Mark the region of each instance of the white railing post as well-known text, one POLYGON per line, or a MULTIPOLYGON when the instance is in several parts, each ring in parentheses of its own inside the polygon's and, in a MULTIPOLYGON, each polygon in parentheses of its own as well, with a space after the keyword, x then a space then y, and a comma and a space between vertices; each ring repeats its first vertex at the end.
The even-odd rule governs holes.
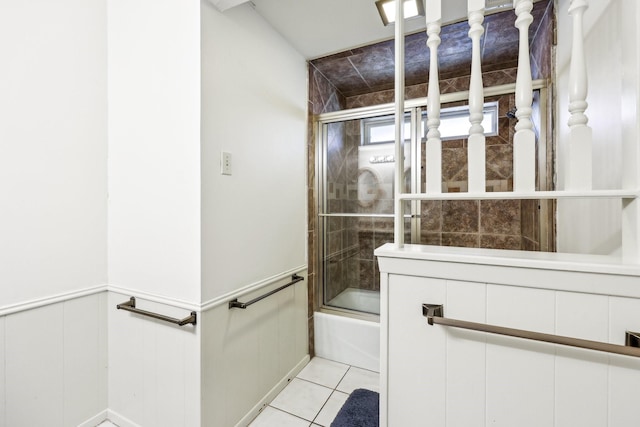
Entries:
POLYGON ((515 25, 519 31, 519 49, 518 66, 516 82, 516 116, 518 121, 515 127, 516 132, 514 136, 513 149, 513 162, 514 192, 528 192, 535 191, 535 135, 531 118, 533 97, 532 90, 532 79, 529 55, 529 44, 528 29, 533 20, 531 13, 533 6, 532 0, 514 0, 514 6, 517 17, 515 25))
POLYGON ((566 153, 566 169, 565 190, 590 190, 592 186, 592 129, 587 125, 588 119, 585 113, 588 104, 586 100, 588 89, 588 80, 587 76, 583 34, 583 16, 588 6, 587 0, 570 0, 569 13, 572 17, 573 27, 569 85, 569 107, 570 117, 568 122, 570 133, 566 153))
POLYGON ((467 152, 468 156, 468 192, 484 192, 486 188, 485 150, 486 142, 482 124, 484 105, 484 95, 481 64, 480 40, 483 33, 484 9, 485 0, 468 0, 468 18, 470 29, 468 34, 472 41, 472 57, 469 96, 469 120, 471 125, 469 133, 467 152))
POLYGON ((430 62, 428 92, 427 117, 427 125, 428 129, 426 147, 426 189, 427 193, 431 193, 438 194, 442 192, 442 144, 439 130, 440 120, 440 96, 438 66, 438 47, 441 41, 439 34, 441 29, 441 0, 426 0, 425 16, 427 25, 427 30, 428 38, 427 43, 430 53, 430 62))
POLYGON ((405 61, 404 48, 405 44, 404 35, 404 1, 396 1, 395 42, 395 169, 394 198, 394 243, 399 248, 404 247, 404 204, 399 195, 403 192, 404 176, 404 110, 405 98, 404 94, 405 86, 405 76, 404 69, 405 61))

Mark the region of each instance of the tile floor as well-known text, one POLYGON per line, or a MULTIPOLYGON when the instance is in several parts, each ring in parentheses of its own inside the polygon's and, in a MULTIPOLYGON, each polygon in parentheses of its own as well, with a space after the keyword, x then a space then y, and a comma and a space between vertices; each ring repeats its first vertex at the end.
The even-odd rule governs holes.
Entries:
POLYGON ((312 360, 258 416, 249 427, 307 427, 314 426, 329 427, 333 420, 351 392, 358 388, 364 388, 375 391, 379 391, 379 374, 374 372, 316 357, 312 360))
MULTIPOLYGON (((315 357, 310 362, 254 420, 249 427, 329 427, 340 409, 352 391, 358 388, 363 388, 379 392, 379 373, 370 371, 321 358, 315 357)), ((105 421, 98 427, 116 427, 111 422, 105 421)))

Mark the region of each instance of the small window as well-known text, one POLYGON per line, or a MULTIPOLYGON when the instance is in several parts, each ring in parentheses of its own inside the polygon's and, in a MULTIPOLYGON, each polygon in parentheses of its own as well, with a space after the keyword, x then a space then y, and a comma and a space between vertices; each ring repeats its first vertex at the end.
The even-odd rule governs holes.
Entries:
MULTIPOLYGON (((469 122, 469 106, 461 106, 442 109, 440 116, 441 122, 439 128, 442 140, 447 140, 467 138, 469 134, 470 123, 469 122)), ((393 116, 386 116, 373 118, 362 120, 362 145, 388 143, 395 141, 395 121, 393 116)), ((493 136, 498 134, 498 102, 491 102, 484 105, 483 111, 484 117, 482 123, 485 136, 493 136)), ((427 112, 422 115, 420 134, 426 138, 427 128, 427 112)), ((404 133, 406 141, 410 140, 410 119, 408 115, 405 118, 405 126, 404 133)))
MULTIPOLYGON (((363 145, 376 144, 391 143, 395 141, 395 119, 393 115, 389 116, 377 117, 362 120, 362 127, 363 145)), ((410 116, 405 115, 404 134, 406 141, 410 140, 410 126, 411 128, 410 116)))
MULTIPOLYGON (((442 140, 447 140, 468 138, 470 125, 469 118, 469 106, 462 106, 443 109, 441 112, 441 122, 439 128, 442 140)), ((484 104, 482 125, 486 136, 494 136, 498 134, 498 102, 493 102, 484 104)), ((426 122, 427 113, 423 113, 423 122, 426 122)), ((426 133, 427 129, 421 134, 426 137, 426 133)))

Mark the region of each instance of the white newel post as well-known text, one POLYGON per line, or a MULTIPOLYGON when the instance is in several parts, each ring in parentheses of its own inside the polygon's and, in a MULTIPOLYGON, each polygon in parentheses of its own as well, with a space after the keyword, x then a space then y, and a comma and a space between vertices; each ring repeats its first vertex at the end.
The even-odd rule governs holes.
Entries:
POLYGON ((468 34, 472 41, 472 58, 469 94, 469 119, 471 126, 469 132, 468 147, 467 151, 468 157, 468 192, 482 192, 486 191, 485 150, 486 141, 482 124, 484 104, 484 96, 481 63, 480 40, 484 30, 482 23, 484 19, 484 0, 468 0, 468 17, 470 29, 468 34))
POLYGON ((438 66, 438 47, 441 41, 439 34, 441 29, 441 0, 426 0, 426 18, 428 39, 427 43, 430 53, 430 63, 428 93, 427 116, 427 125, 428 129, 426 147, 426 192, 438 194, 442 192, 442 144, 439 130, 440 120, 440 96, 438 66))
POLYGON ((568 122, 570 129, 570 133, 566 153, 566 190, 590 190, 592 186, 592 129, 587 125, 588 119, 585 113, 588 104, 586 100, 588 89, 588 80, 587 76, 583 34, 583 17, 588 5, 587 0, 570 0, 569 13, 572 18, 573 27, 569 85, 569 107, 570 117, 568 122))
POLYGON ((528 29, 533 20, 531 13, 533 6, 532 0, 514 0, 514 6, 517 17, 515 25, 519 31, 519 48, 518 67, 516 83, 516 116, 518 120, 516 125, 513 146, 513 158, 514 192, 530 192, 535 191, 535 135, 531 118, 533 97, 532 90, 532 79, 529 55, 529 46, 528 29))

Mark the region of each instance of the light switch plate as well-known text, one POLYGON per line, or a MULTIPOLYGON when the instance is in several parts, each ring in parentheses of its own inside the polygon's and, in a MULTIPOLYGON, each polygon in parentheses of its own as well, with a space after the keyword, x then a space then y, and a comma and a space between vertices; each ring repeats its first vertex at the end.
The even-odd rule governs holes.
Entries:
POLYGON ((232 173, 232 157, 231 153, 227 152, 222 152, 221 155, 221 174, 226 175, 231 175, 232 173))

